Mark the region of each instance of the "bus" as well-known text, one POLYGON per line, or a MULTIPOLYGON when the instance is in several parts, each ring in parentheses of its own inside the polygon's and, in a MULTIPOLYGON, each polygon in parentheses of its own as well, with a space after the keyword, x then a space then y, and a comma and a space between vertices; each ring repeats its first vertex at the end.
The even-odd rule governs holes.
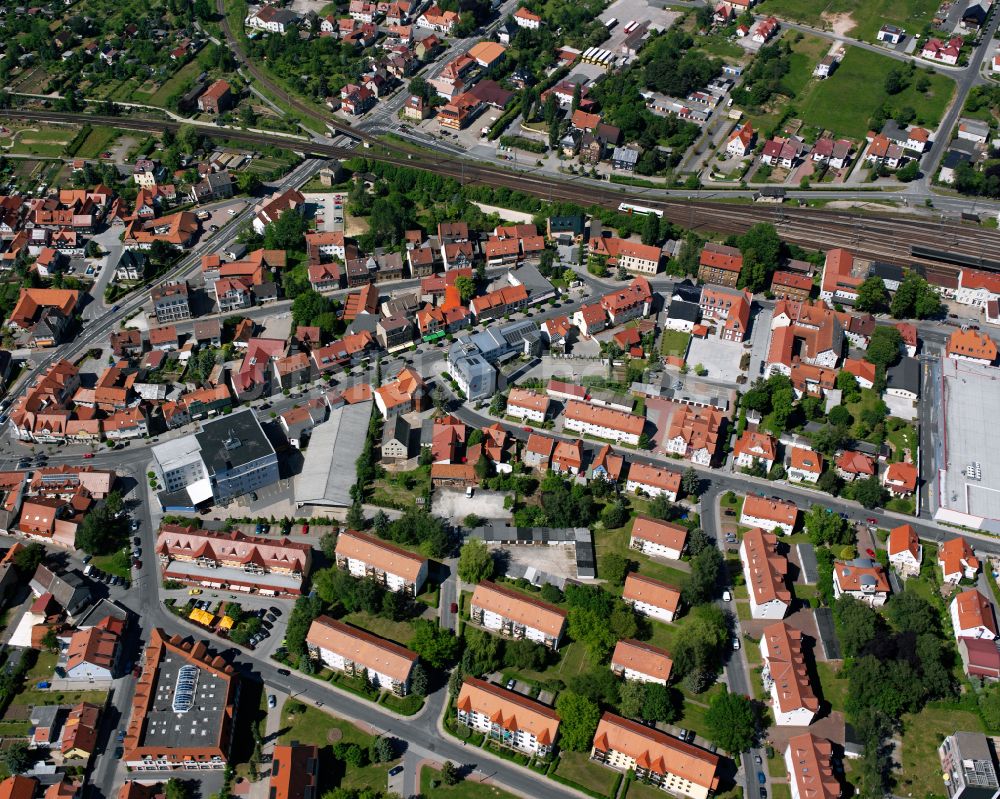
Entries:
POLYGON ((609 19, 604 23, 606 25, 606 29, 610 30, 614 28, 617 24, 617 18, 613 17, 609 19))
POLYGON ((663 215, 662 210, 655 209, 630 203, 623 202, 618 206, 618 211, 622 213, 646 215, 653 214, 662 219, 663 215))

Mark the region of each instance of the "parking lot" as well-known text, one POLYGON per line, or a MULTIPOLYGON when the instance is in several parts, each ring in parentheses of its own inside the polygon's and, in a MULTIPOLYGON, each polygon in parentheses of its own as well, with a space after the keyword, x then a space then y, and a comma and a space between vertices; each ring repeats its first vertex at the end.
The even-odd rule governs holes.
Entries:
POLYGON ((452 489, 444 488, 434 492, 432 503, 432 512, 436 515, 458 522, 471 514, 487 519, 507 519, 511 518, 511 512, 504 508, 505 493, 476 489, 472 497, 467 497, 464 489, 452 489))

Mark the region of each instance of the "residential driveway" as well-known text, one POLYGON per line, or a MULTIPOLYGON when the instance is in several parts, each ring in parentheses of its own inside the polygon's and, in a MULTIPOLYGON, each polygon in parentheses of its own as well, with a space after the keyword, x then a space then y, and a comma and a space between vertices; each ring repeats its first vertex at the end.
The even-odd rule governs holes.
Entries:
POLYGON ((889 415, 909 421, 915 421, 918 417, 918 409, 912 401, 884 393, 883 398, 888 408, 889 415))
POLYGON ((511 511, 504 508, 505 493, 476 489, 472 497, 467 497, 464 489, 446 489, 435 490, 432 502, 432 512, 436 515, 459 522, 467 516, 473 514, 486 519, 511 519, 511 511))

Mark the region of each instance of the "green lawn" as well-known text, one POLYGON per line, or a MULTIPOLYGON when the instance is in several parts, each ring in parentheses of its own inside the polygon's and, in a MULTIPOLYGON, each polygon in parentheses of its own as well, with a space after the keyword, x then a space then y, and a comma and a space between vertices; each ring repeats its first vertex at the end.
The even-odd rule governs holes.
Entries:
POLYGON ((344 616, 342 621, 362 628, 377 635, 403 645, 407 645, 413 636, 413 627, 407 622, 397 622, 381 617, 371 615, 362 611, 358 611, 344 616))
MULTIPOLYGON (((73 139, 77 133, 76 129, 63 126, 49 127, 42 125, 37 125, 30 129, 21 129, 16 135, 8 152, 12 154, 49 156, 56 157, 64 155, 66 147, 73 139)), ((1 143, 10 142, 4 139, 1 143)))
POLYGON ((686 355, 691 336, 690 334, 681 331, 669 330, 665 330, 661 337, 661 354, 665 356, 672 356, 683 357, 686 355))
POLYGON ((847 700, 849 681, 838 676, 838 668, 827 662, 817 661, 816 666, 821 685, 822 697, 835 710, 843 711, 847 700))
POLYGON ((130 571, 131 561, 130 555, 121 551, 108 555, 94 556, 92 560, 93 565, 98 569, 107 573, 118 576, 124 579, 131 579, 130 571))
POLYGON ((562 751, 559 757, 559 761, 555 773, 562 777, 603 795, 609 796, 620 780, 622 774, 612 769, 590 761, 588 753, 562 751))
POLYGON ((470 778, 464 780, 453 786, 447 786, 440 780, 440 771, 429 766, 423 766, 420 771, 420 789, 422 795, 428 797, 432 796, 442 799, 515 799, 514 795, 492 786, 485 785, 470 778))
POLYGON ((900 421, 893 421, 888 424, 887 439, 894 449, 892 459, 896 461, 902 460, 904 451, 908 449, 913 454, 919 446, 917 432, 914 426, 900 421))
POLYGON ((387 774, 393 763, 372 764, 361 768, 344 768, 331 757, 329 748, 334 742, 355 743, 367 751, 375 737, 365 733, 349 722, 312 707, 293 701, 286 702, 282 710, 281 726, 284 731, 279 740, 282 745, 294 741, 316 745, 322 749, 320 773, 340 787, 356 789, 369 788, 384 791, 387 784, 387 774), (301 712, 289 713, 289 707, 302 706, 301 712))
POLYGON ((889 97, 884 88, 883 77, 894 63, 889 57, 869 51, 850 47, 839 67, 830 78, 817 82, 796 103, 800 118, 808 125, 829 130, 835 135, 859 141, 865 137, 872 114, 887 101, 892 109, 911 107, 916 111, 916 123, 932 129, 937 126, 955 89, 954 80, 939 74, 929 75, 930 87, 926 94, 918 93, 912 84, 895 96, 889 97))
POLYGON ((27 685, 33 685, 40 681, 50 678, 54 675, 54 670, 58 660, 58 654, 47 650, 38 651, 38 653, 35 665, 27 672, 25 680, 27 685))
POLYGON ((921 799, 926 799, 943 795, 940 762, 937 752, 937 747, 945 736, 960 730, 982 732, 983 726, 978 715, 967 711, 927 707, 918 714, 907 714, 902 717, 903 728, 901 762, 901 768, 896 774, 897 779, 896 794, 921 799))
POLYGON ((511 671, 504 676, 505 680, 511 677, 521 678, 540 683, 544 683, 551 680, 560 680, 565 683, 573 676, 583 673, 590 668, 591 662, 589 654, 584 644, 577 642, 572 642, 559 649, 559 660, 540 671, 524 670, 511 671))
POLYGON ((89 702, 102 706, 106 700, 108 692, 99 690, 58 691, 54 690, 42 690, 31 688, 18 694, 16 698, 17 703, 31 706, 40 705, 68 704, 73 705, 83 702, 89 702))
POLYGON ((855 24, 847 34, 855 38, 874 41, 876 33, 883 24, 895 24, 909 31, 916 31, 923 28, 939 4, 936 0, 834 0, 816 3, 805 0, 765 0, 758 7, 760 14, 771 14, 818 27, 826 27, 823 15, 850 14, 855 24))
MULTIPOLYGON (((595 547, 599 565, 603 556, 612 553, 618 554, 637 563, 639 567, 638 572, 645 576, 672 584, 680 588, 687 577, 687 572, 663 562, 655 560, 629 547, 632 526, 631 522, 624 527, 611 530, 597 530, 594 534, 595 547)), ((616 589, 615 593, 620 593, 620 589, 616 589)), ((609 589, 614 588, 609 585, 609 589)))
POLYGON ((887 510, 899 513, 915 515, 915 500, 912 498, 897 498, 888 501, 885 506, 887 510))
POLYGON ((144 95, 138 92, 133 93, 134 101, 156 106, 165 106, 168 99, 182 89, 186 82, 195 80, 202 70, 197 60, 191 60, 169 78, 152 95, 144 95))
POLYGON ((794 97, 799 97, 812 77, 814 66, 828 53, 830 45, 829 40, 817 36, 807 35, 802 35, 801 39, 792 42, 792 53, 790 57, 790 70, 782 79, 782 84, 791 91, 794 97))
POLYGON ((97 158, 101 153, 105 152, 121 133, 118 129, 105 126, 95 126, 77 149, 75 155, 80 158, 97 158))

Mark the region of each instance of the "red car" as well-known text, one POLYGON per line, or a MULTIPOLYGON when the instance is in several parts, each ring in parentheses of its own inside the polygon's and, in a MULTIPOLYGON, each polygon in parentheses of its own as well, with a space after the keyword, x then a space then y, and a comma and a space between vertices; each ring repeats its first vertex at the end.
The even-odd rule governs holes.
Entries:
POLYGON ((93 453, 85 453, 83 456, 84 459, 91 459, 95 456, 94 455, 93 453))
POLYGON ((867 555, 872 559, 876 559, 876 553, 871 549, 869 548, 865 550, 867 555))
POLYGON ((303 524, 302 527, 302 534, 304 535, 309 533, 309 524, 303 524))
POLYGON ((453 602, 450 605, 450 612, 455 613, 459 612, 458 611, 458 604, 453 602))
POLYGON ((866 519, 867 524, 872 525, 876 525, 878 524, 878 520, 876 518, 870 517, 866 519))

